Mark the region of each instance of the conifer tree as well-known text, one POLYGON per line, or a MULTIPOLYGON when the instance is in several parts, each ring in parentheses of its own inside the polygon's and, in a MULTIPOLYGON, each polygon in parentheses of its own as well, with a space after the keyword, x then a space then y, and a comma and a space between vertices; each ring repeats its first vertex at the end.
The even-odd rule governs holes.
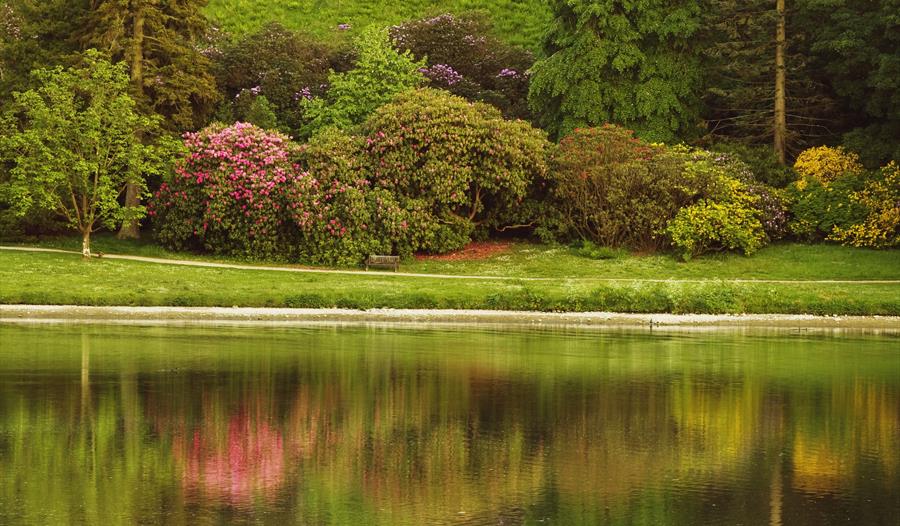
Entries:
POLYGON ((645 139, 668 141, 690 135, 698 117, 701 76, 699 56, 693 48, 692 38, 700 28, 701 10, 697 0, 552 0, 554 19, 545 40, 546 58, 535 63, 530 92, 530 104, 548 130, 555 135, 564 135, 575 127, 611 122, 633 128, 645 139))

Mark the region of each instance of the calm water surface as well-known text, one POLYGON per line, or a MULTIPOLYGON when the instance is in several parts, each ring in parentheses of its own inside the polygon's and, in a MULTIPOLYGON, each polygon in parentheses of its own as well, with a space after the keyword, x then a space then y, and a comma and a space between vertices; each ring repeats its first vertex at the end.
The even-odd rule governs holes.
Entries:
POLYGON ((900 520, 900 339, 896 336, 739 332, 676 333, 352 328, 151 328, 112 326, 0 326, 0 524, 374 524, 397 525, 598 524, 897 525, 900 520))

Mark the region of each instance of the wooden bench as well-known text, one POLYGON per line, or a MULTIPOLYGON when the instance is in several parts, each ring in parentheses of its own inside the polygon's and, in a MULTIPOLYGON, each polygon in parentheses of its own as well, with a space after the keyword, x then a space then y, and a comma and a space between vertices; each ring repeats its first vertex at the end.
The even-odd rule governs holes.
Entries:
POLYGON ((399 272, 400 256, 376 255, 370 255, 365 262, 365 268, 367 272, 370 266, 378 268, 391 268, 395 272, 399 272))

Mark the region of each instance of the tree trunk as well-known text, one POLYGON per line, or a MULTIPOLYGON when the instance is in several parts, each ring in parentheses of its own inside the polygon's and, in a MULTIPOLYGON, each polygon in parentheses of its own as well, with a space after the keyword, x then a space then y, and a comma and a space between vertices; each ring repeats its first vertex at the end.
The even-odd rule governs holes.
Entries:
POLYGON ((90 240, 91 230, 89 226, 88 228, 83 231, 83 235, 82 254, 84 258, 91 258, 90 244, 90 240))
POLYGON ((774 128, 774 150, 779 163, 784 165, 786 161, 786 138, 787 134, 786 115, 786 91, 785 86, 786 80, 785 61, 786 33, 785 0, 776 0, 777 13, 778 17, 776 39, 775 75, 774 128))
MULTIPOLYGON (((134 14, 131 59, 131 78, 135 92, 136 101, 140 104, 143 99, 143 47, 145 18, 142 6, 138 5, 134 14)), ((135 219, 124 222, 117 236, 120 239, 136 239, 140 238, 139 220, 135 219)), ((137 185, 129 182, 126 187, 125 207, 135 207, 140 205, 140 198, 137 185)))

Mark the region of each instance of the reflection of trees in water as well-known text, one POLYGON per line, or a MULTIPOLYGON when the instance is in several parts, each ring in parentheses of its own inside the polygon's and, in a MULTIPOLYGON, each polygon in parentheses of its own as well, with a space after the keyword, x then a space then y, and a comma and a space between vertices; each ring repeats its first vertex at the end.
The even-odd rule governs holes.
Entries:
MULTIPOLYGON (((301 364, 253 364, 207 376, 193 373, 86 372, 95 361, 83 360, 82 375, 74 382, 0 389, 0 473, 13 474, 0 480, 0 500, 19 503, 33 517, 65 517, 89 522, 107 515, 137 517, 185 500, 188 505, 203 506, 212 501, 243 509, 263 509, 285 501, 314 522, 339 522, 336 513, 343 507, 373 523, 418 523, 464 517, 481 520, 549 515, 574 522, 576 517, 622 521, 639 513, 649 521, 676 513, 700 521, 708 511, 699 501, 720 502, 716 517, 768 520, 776 502, 787 518, 799 499, 781 498, 777 490, 814 495, 850 491, 875 468, 887 484, 898 479, 898 385, 836 377, 795 386, 762 376, 701 372, 674 377, 649 374, 598 375, 578 371, 540 376, 486 365, 394 363, 352 356, 342 360, 309 359, 301 364)), ((176 515, 172 522, 190 522, 189 517, 176 515)))

